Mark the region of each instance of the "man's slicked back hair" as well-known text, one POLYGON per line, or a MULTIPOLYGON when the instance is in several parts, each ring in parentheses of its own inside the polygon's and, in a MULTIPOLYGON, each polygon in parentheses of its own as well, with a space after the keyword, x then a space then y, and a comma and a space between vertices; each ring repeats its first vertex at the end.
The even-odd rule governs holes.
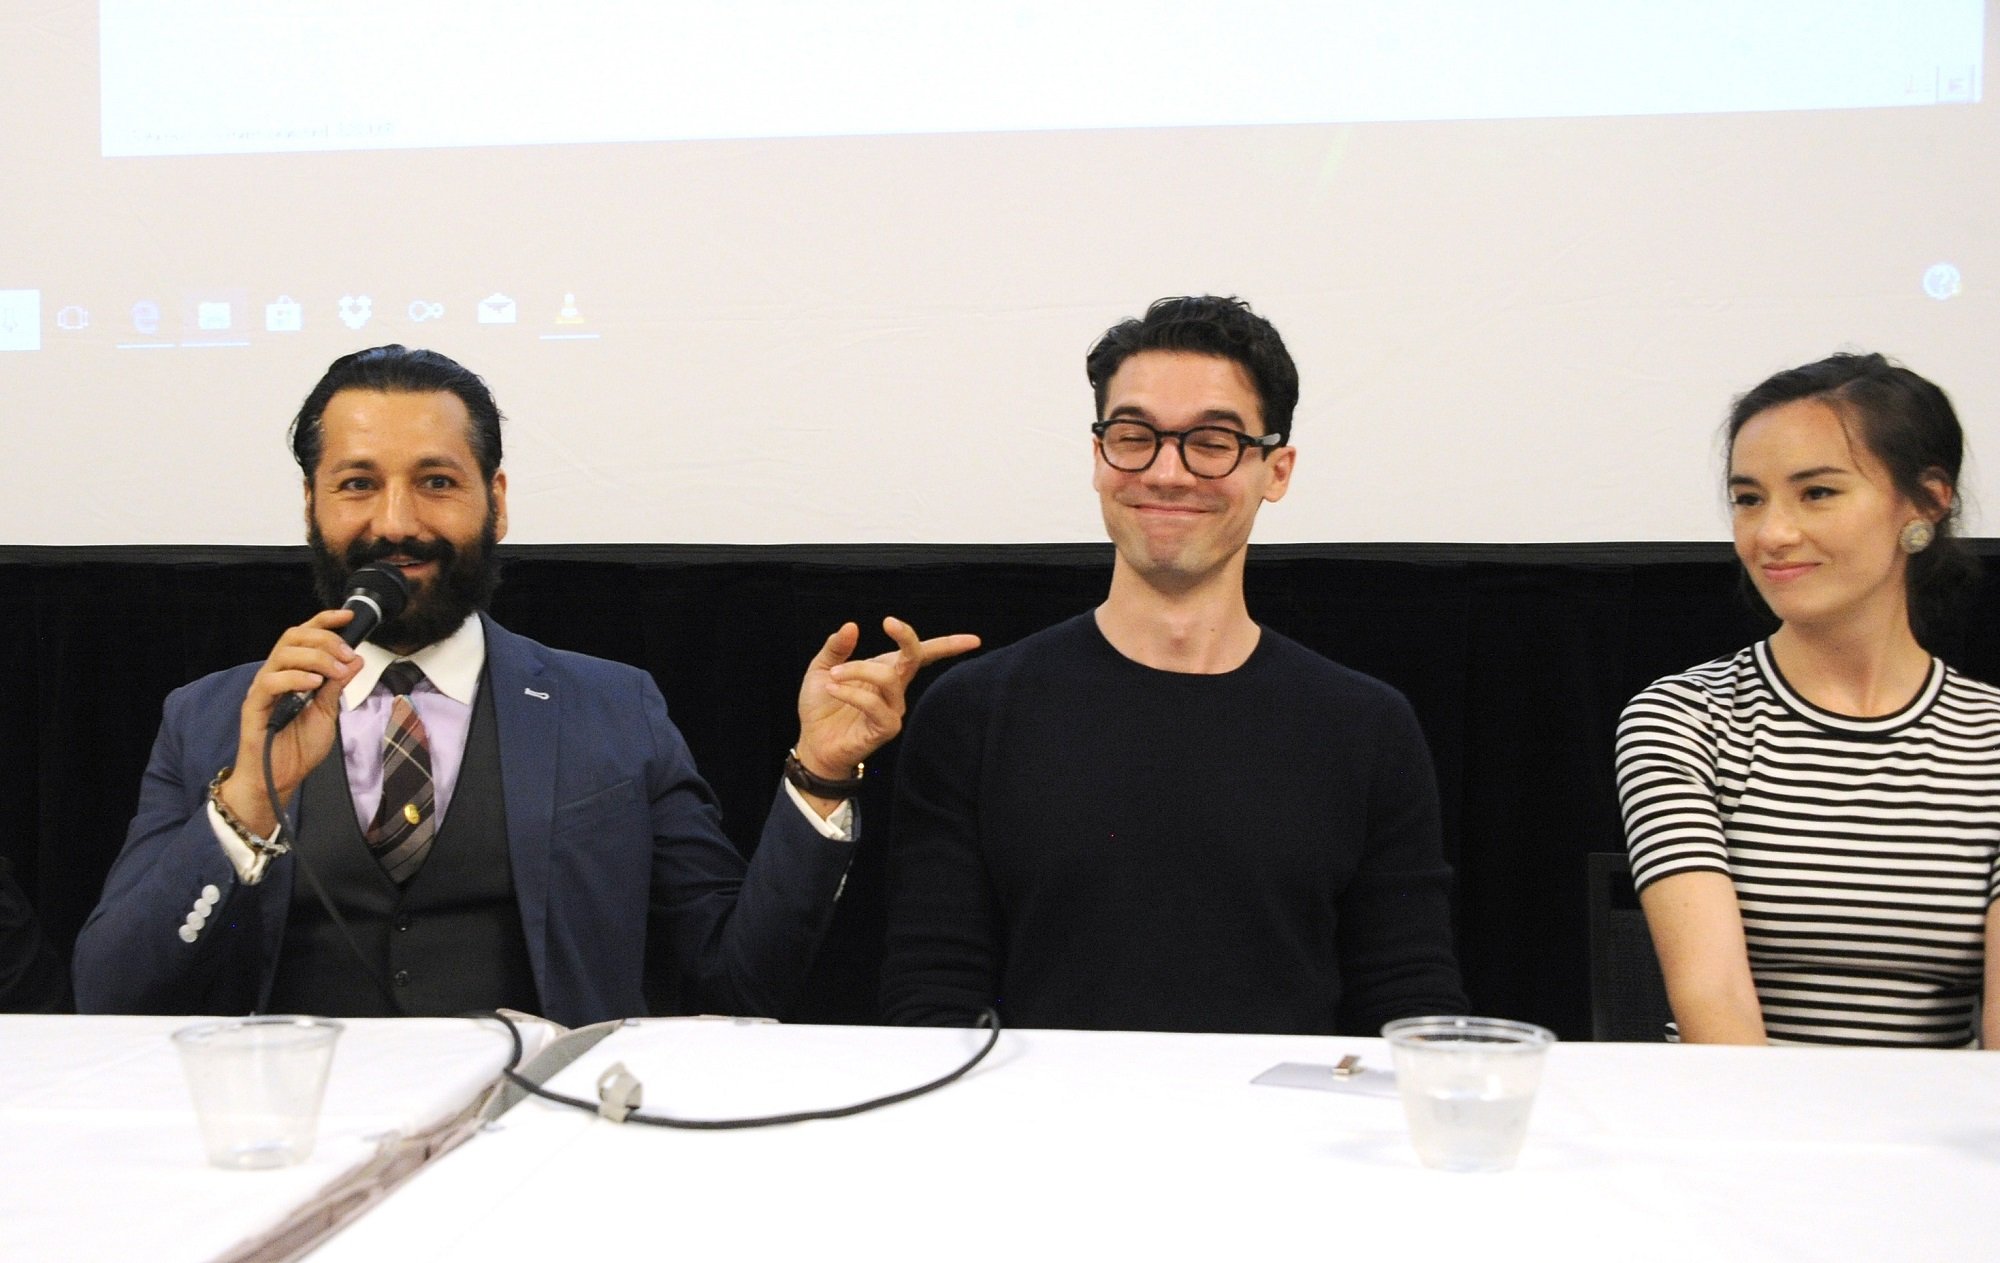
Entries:
POLYGON ((309 484, 314 477, 323 449, 322 418, 329 401, 341 390, 357 389, 391 393, 451 392, 463 402, 471 421, 468 440, 486 483, 490 485, 502 462, 502 416, 488 387, 478 375, 441 353, 391 344, 352 353, 335 360, 305 399, 288 431, 293 454, 309 484))

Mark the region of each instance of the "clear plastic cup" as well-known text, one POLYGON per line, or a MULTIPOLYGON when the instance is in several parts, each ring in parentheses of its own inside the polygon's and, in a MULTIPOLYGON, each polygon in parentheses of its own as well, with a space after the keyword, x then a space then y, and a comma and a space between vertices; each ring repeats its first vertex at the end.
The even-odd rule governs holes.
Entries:
POLYGON ((1450 1171, 1491 1172, 1512 1168, 1522 1147, 1547 1048, 1555 1042, 1554 1034, 1539 1026, 1502 1019, 1466 1016, 1400 1018, 1387 1024, 1381 1032, 1390 1045, 1400 1094, 1417 1154, 1427 1166, 1450 1171))
POLYGON ((341 1023, 327 1019, 298 1016, 259 1016, 200 1023, 173 1033, 210 1162, 219 1167, 245 1169, 287 1166, 305 1159, 314 1147, 319 1113, 341 1023))

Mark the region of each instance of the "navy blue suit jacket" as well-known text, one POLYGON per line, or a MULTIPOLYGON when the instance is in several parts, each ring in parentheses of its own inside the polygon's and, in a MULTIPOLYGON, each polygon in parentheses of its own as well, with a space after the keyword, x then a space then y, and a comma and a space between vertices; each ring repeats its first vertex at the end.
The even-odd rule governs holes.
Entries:
MULTIPOLYGON (((678 964, 694 981, 696 1003, 710 1010, 781 1017, 796 1000, 830 916, 853 846, 818 834, 781 787, 750 865, 722 832, 718 808, 650 676, 630 666, 550 649, 486 621, 486 686, 494 691, 510 854, 522 927, 544 1015, 569 1026, 644 1013, 642 982, 649 911, 663 918, 678 964)), ((241 702, 260 663, 208 676, 169 695, 127 841, 78 940, 73 966, 80 1012, 239 1014, 264 1008, 275 973, 296 874, 292 856, 276 858, 258 885, 243 884, 214 836, 205 811, 207 785, 236 755, 241 702), (219 898, 190 943, 181 932, 205 887, 213 885, 219 898)))

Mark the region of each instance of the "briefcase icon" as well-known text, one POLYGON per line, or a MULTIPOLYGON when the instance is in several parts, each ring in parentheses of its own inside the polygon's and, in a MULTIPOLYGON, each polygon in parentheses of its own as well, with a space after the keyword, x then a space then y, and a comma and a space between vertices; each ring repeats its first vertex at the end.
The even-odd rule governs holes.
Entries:
POLYGON ((270 332, 296 332, 302 330, 303 316, 303 306, 288 296, 281 296, 266 305, 266 330, 270 332))
POLYGON ((517 304, 515 300, 504 294, 497 292, 480 301, 477 307, 477 322, 481 324, 512 324, 517 322, 517 304))

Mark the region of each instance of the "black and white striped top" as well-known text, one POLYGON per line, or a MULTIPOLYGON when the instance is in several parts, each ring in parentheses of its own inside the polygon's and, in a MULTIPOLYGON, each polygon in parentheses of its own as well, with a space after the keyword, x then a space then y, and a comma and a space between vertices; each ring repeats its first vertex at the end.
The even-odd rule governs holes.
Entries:
POLYGON ((1769 1038, 1778 1042, 1963 1046, 1973 1041, 1973 1014, 1982 979, 1985 915, 2000 891, 2000 690, 1963 677, 1937 661, 1913 702, 1889 716, 1859 719, 1822 711, 1790 690, 1763 642, 1653 684, 1628 703, 1619 726, 1616 769, 1635 881, 1639 887, 1682 872, 1716 870, 1732 877, 1743 916, 1750 962, 1769 1038))

